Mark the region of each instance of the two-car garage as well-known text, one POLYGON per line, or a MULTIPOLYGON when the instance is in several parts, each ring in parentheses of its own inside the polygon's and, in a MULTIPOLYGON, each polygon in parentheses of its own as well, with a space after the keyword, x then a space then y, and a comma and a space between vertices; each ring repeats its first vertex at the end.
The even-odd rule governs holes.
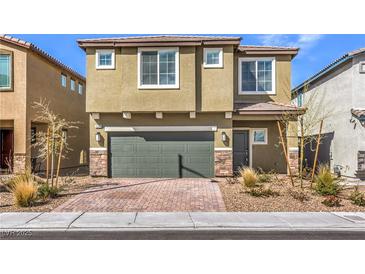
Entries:
POLYGON ((193 177, 208 178, 214 176, 214 133, 206 131, 188 131, 170 132, 166 131, 158 132, 110 132, 108 145, 109 147, 109 173, 111 177, 123 177, 130 178, 135 177, 158 178, 189 178, 193 177))

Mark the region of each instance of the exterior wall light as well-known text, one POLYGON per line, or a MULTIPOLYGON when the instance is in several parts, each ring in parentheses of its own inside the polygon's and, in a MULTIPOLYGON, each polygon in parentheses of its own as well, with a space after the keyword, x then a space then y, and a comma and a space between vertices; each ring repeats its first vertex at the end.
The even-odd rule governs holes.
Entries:
POLYGON ((101 140, 101 135, 98 131, 95 136, 95 138, 96 142, 100 142, 101 140))
POLYGON ((227 137, 228 137, 225 132, 222 132, 221 137, 222 142, 226 142, 227 141, 227 137))

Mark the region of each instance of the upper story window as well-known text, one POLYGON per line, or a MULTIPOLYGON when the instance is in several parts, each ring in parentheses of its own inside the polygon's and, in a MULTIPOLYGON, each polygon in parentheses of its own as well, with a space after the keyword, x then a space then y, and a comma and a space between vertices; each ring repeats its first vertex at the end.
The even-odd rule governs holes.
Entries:
POLYGON ((165 48, 155 49, 147 48, 139 49, 138 56, 138 87, 142 89, 147 88, 179 88, 179 52, 178 48, 165 48))
POLYGON ((223 49, 221 48, 204 48, 204 67, 209 68, 222 68, 223 66, 223 49))
POLYGON ((71 79, 70 82, 70 87, 72 91, 75 91, 75 80, 71 79))
POLYGON ((12 57, 11 53, 1 53, 0 51, 0 90, 11 90, 12 88, 12 57))
POLYGON ((61 83, 62 87, 66 87, 67 83, 67 76, 65 74, 61 74, 61 83))
POLYGON ((297 105, 298 107, 302 107, 303 105, 303 98, 304 96, 302 92, 299 92, 297 96, 297 105))
POLYGON ((239 69, 238 67, 239 75, 239 94, 275 94, 275 58, 239 58, 239 69))
POLYGON ((81 96, 83 93, 83 84, 79 83, 78 86, 78 92, 81 96))
POLYGON ((115 50, 113 49, 105 49, 101 50, 96 50, 96 68, 99 69, 114 69, 115 67, 115 50))

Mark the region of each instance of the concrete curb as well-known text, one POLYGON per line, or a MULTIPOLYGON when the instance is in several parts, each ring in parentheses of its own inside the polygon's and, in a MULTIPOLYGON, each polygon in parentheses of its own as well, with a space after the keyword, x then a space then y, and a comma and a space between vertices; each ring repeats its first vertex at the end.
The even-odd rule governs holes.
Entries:
POLYGON ((127 212, 123 213, 115 212, 98 213, 94 212, 78 212, 60 213, 49 212, 45 213, 0 213, 0 239, 7 239, 365 239, 365 213, 341 212, 309 212, 305 213, 291 212, 270 212, 266 213, 244 212, 127 212))

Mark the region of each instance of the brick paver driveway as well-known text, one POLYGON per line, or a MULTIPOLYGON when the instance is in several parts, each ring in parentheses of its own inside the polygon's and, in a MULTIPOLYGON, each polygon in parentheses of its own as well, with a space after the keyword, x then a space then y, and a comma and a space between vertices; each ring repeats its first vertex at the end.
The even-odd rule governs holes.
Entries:
POLYGON ((154 211, 225 211, 225 205, 217 182, 209 179, 106 179, 97 184, 101 186, 76 195, 53 211, 154 211))

